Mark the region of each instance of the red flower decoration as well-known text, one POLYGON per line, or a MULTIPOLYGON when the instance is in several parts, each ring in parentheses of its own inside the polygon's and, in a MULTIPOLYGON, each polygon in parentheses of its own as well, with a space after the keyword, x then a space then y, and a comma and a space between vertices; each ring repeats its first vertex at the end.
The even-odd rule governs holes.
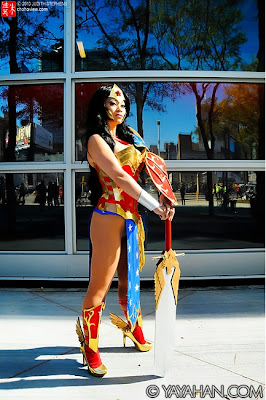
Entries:
POLYGON ((115 92, 117 96, 121 96, 121 92, 119 91, 117 91, 115 92))

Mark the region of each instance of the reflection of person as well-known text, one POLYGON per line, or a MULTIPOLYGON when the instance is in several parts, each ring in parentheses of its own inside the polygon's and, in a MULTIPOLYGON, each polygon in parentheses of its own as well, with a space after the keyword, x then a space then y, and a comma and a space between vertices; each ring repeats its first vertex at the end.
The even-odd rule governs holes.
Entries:
POLYGON ((182 183, 180 189, 181 199, 182 205, 185 205, 185 195, 186 191, 184 183, 182 183))
MULTIPOLYGON (((130 104, 127 96, 117 85, 103 86, 96 91, 90 103, 88 117, 87 148, 88 160, 91 166, 91 174, 95 179, 95 183, 90 182, 93 192, 90 199, 95 201, 97 205, 92 214, 90 226, 90 236, 92 245, 89 286, 83 302, 83 323, 85 342, 81 342, 81 351, 84 357, 84 363, 88 365, 89 374, 101 377, 107 372, 106 367, 102 364, 98 348, 98 336, 101 314, 104 307, 105 298, 117 269, 118 275, 118 296, 120 304, 128 323, 123 322, 121 327, 124 339, 129 336, 139 351, 147 351, 151 349, 152 345, 144 339, 142 328, 139 294, 139 274, 144 263, 144 232, 141 218, 137 210, 137 202, 154 212, 163 220, 173 218, 174 210, 171 202, 164 196, 160 196, 160 204, 137 183, 139 173, 143 169, 147 150, 142 138, 134 131, 126 125, 124 121, 129 112, 130 104), (98 199, 95 188, 97 184, 100 189, 98 199)), ((78 320, 77 327, 77 333, 81 328, 78 320)))
POLYGON ((22 182, 19 188, 19 199, 18 201, 19 205, 21 201, 22 205, 26 204, 25 203, 25 201, 26 189, 24 183, 22 182))
POLYGON ((44 180, 43 180, 38 184, 37 188, 37 192, 36 201, 40 203, 40 206, 45 206, 46 200, 46 186, 44 182, 44 180))
POLYGON ((63 186, 60 186, 59 188, 59 192, 60 204, 63 204, 64 202, 64 191, 63 186))
POLYGON ((53 201, 52 203, 53 197, 53 186, 51 181, 49 181, 47 190, 48 194, 47 198, 48 206, 53 206, 53 201))
POLYGON ((59 206, 59 200, 58 202, 59 192, 59 187, 55 181, 52 185, 52 198, 55 206, 59 206))

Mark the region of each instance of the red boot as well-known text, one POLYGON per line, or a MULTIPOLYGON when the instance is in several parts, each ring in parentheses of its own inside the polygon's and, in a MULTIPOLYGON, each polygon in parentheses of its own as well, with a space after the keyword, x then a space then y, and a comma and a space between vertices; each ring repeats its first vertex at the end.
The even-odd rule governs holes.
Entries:
MULTIPOLYGON (((127 337, 129 337, 133 342, 136 348, 140 351, 149 351, 152 347, 152 343, 145 340, 142 329, 142 322, 141 313, 140 311, 137 320, 136 325, 133 331, 131 333, 131 330, 129 320, 127 324, 124 321, 114 314, 110 313, 111 321, 115 325, 122 330, 123 334, 123 338, 124 346, 125 347, 126 336, 127 337)), ((121 307, 126 318, 127 318, 127 313, 126 308, 127 300, 119 300, 119 303, 121 307)))
POLYGON ((101 318, 102 310, 105 303, 100 303, 98 306, 83 310, 83 323, 84 335, 81 328, 79 318, 76 326, 76 331, 78 335, 81 345, 80 349, 83 355, 83 364, 88 366, 88 370, 91 375, 95 376, 100 377, 104 376, 107 372, 106 367, 102 363, 98 349, 99 329, 101 318))

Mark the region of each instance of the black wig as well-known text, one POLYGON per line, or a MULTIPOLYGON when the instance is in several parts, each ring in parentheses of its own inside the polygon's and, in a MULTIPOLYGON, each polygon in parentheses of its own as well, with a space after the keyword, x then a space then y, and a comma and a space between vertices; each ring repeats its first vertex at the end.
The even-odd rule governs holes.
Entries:
MULTIPOLYGON (((109 96, 113 85, 105 85, 97 89, 91 99, 88 107, 86 141, 86 150, 87 148, 87 143, 90 137, 94 134, 98 134, 105 140, 112 150, 114 150, 115 142, 109 131, 107 120, 109 119, 104 105, 105 101, 109 96)), ((92 204, 96 205, 102 193, 102 188, 98 178, 97 171, 93 168, 91 168, 90 180, 90 184, 92 191, 90 198, 92 204)), ((116 127, 116 133, 117 137, 131 144, 134 144, 134 138, 131 131, 124 121, 116 127)), ((126 118, 129 114, 130 108, 130 102, 128 96, 123 92, 125 98, 126 118)))

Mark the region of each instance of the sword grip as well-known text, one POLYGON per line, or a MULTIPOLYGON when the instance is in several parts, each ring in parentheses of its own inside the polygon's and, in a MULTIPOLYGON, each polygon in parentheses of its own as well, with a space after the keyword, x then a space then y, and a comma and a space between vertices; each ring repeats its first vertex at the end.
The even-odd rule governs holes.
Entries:
POLYGON ((165 251, 167 251, 171 249, 172 247, 172 227, 171 222, 168 218, 166 221, 165 219, 165 251))

